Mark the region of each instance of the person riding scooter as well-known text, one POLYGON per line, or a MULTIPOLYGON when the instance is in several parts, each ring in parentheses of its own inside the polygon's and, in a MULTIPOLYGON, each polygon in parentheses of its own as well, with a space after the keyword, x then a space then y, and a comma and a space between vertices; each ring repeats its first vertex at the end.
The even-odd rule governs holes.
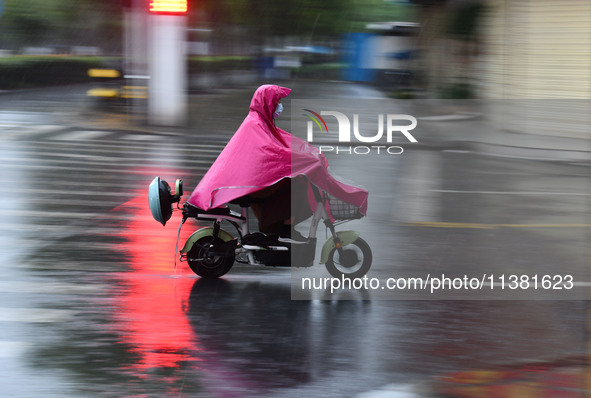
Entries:
POLYGON ((308 200, 308 184, 313 184, 323 191, 359 207, 362 213, 366 213, 368 192, 363 189, 341 183, 332 177, 328 171, 328 162, 318 149, 276 126, 275 119, 281 114, 283 107, 281 100, 290 94, 291 89, 275 85, 262 85, 254 92, 248 114, 236 132, 197 186, 189 198, 188 203, 204 210, 220 207, 237 200, 248 200, 259 222, 259 230, 269 236, 277 236, 279 241, 295 244, 307 241, 292 227, 309 217, 313 211, 308 200))

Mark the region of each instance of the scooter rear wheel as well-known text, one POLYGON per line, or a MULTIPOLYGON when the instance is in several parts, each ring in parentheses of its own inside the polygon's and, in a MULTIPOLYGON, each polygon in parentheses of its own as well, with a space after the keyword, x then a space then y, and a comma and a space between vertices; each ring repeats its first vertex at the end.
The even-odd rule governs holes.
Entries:
POLYGON ((361 238, 357 238, 355 241, 342 247, 342 254, 335 248, 330 253, 326 264, 326 268, 333 277, 338 278, 344 277, 347 279, 354 279, 363 277, 370 269, 372 262, 372 252, 370 246, 361 238))
POLYGON ((216 252, 216 248, 226 243, 218 237, 206 236, 196 241, 188 252, 187 257, 188 264, 192 271, 201 277, 212 279, 221 277, 231 269, 235 260, 235 253, 226 251, 222 254, 219 253, 219 248, 216 252), (213 242, 213 248, 211 247, 213 242))

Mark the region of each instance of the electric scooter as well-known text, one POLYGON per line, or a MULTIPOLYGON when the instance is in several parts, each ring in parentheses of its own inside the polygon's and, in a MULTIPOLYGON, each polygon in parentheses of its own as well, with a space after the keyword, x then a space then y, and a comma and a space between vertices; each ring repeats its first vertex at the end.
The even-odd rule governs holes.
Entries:
POLYGON ((317 232, 321 220, 330 232, 330 237, 323 245, 320 257, 320 264, 324 264, 331 275, 336 278, 348 278, 353 279, 363 277, 370 269, 372 262, 372 252, 368 243, 359 236, 359 232, 351 230, 337 232, 334 227, 345 222, 364 217, 358 208, 329 195, 310 184, 316 204, 310 224, 307 241, 303 244, 285 243, 259 232, 251 232, 249 225, 249 207, 259 199, 246 196, 233 200, 226 206, 207 210, 201 209, 186 202, 181 207, 180 202, 183 192, 183 180, 176 180, 174 193, 166 180, 156 177, 149 186, 149 205, 153 218, 164 225, 171 217, 175 203, 183 216, 179 230, 188 219, 212 222, 211 226, 202 227, 191 234, 178 254, 181 262, 186 261, 193 272, 204 278, 218 278, 226 274, 236 262, 254 265, 276 266, 313 267, 316 252, 317 232), (234 235, 221 228, 223 223, 231 225, 236 230, 234 235), (233 210, 230 205, 239 206, 240 212, 233 210))

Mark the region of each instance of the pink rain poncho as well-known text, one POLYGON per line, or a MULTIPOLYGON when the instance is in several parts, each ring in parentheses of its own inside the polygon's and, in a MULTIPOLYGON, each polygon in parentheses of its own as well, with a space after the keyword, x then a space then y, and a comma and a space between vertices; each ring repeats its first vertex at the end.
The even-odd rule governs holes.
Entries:
POLYGON ((360 188, 339 182, 329 174, 327 160, 319 150, 308 143, 275 126, 273 114, 280 100, 290 94, 291 89, 274 85, 263 85, 256 90, 251 101, 249 114, 189 197, 188 203, 205 210, 222 206, 233 200, 256 192, 273 185, 286 178, 293 178, 304 175, 308 181, 329 194, 358 207, 362 213, 366 215, 368 192, 360 188))

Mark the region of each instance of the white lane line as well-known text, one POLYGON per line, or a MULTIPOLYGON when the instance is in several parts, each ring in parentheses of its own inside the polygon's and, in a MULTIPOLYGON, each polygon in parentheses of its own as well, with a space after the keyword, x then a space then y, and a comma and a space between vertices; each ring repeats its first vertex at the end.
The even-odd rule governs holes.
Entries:
POLYGON ((393 205, 394 207, 392 211, 398 221, 413 221, 418 219, 426 221, 437 221, 440 217, 440 199, 438 194, 440 190, 436 189, 440 184, 440 158, 437 154, 425 151, 417 153, 414 157, 410 158, 410 162, 406 166, 404 170, 408 170, 408 174, 401 178, 403 189, 402 200, 398 203, 393 205))
MULTIPOLYGON (((190 150, 207 150, 208 147, 211 150, 216 150, 225 146, 227 142, 220 142, 216 144, 199 144, 181 143, 159 142, 144 142, 140 141, 134 142, 127 142, 119 140, 101 140, 96 142, 78 141, 67 142, 68 148, 74 148, 79 147, 83 150, 101 151, 112 152, 121 152, 121 148, 133 150, 140 152, 141 148, 152 148, 156 145, 158 148, 174 150, 172 149, 184 148, 190 150)), ((27 143, 28 148, 37 148, 45 149, 56 146, 63 149, 64 143, 53 141, 45 141, 43 142, 37 142, 27 143)))
POLYGON ((74 316, 76 312, 71 310, 52 309, 34 308, 18 308, 0 307, 0 322, 15 322, 38 323, 47 323, 62 322, 67 320, 74 316))
POLYGON ((436 189, 431 192, 443 193, 466 194, 475 194, 508 195, 541 195, 546 196, 550 195, 563 196, 591 196, 591 193, 575 192, 554 192, 532 191, 477 191, 455 190, 448 190, 436 189))
MULTIPOLYGON (((79 233, 73 231, 72 225, 35 225, 35 231, 38 236, 34 239, 38 239, 41 233, 44 237, 53 237, 79 235, 79 233)), ((10 234, 26 232, 31 232, 31 226, 24 224, 16 224, 6 225, 0 224, 0 233, 10 234)), ((84 232, 89 235, 94 234, 104 236, 113 234, 113 227, 92 227, 84 226, 84 232)), ((114 222, 121 221, 119 220, 111 220, 114 222)), ((10 249, 9 245, 6 246, 10 249)))
MULTIPOLYGON (((165 164, 164 165, 160 164, 128 164, 120 165, 122 167, 124 166, 128 169, 117 169, 116 171, 118 175, 126 174, 137 175, 143 175, 143 172, 135 169, 136 168, 144 168, 148 167, 154 169, 165 168, 172 167, 165 164)), ((55 165, 51 167, 51 171, 59 170, 63 170, 67 171, 74 170, 78 172, 88 172, 97 173, 97 167, 79 167, 69 166, 55 165)), ((49 166, 27 164, 23 164, 18 166, 22 170, 34 170, 47 171, 49 166)), ((98 171, 105 173, 113 173, 111 169, 107 170, 103 169, 98 171)), ((209 162, 201 162, 205 165, 209 162)), ((107 165, 111 167, 116 165, 107 165)), ((211 165, 212 161, 208 164, 211 165)), ((85 165, 89 165, 86 162, 85 165)))
MULTIPOLYGON (((120 187, 112 184, 106 184, 97 184, 96 186, 101 188, 101 190, 93 190, 71 189, 67 190, 63 189, 46 189, 30 187, 17 187, 11 189, 11 193, 25 196, 32 195, 41 196, 45 198, 50 195, 66 195, 70 198, 77 196, 81 196, 104 197, 108 196, 120 198, 123 197, 134 197, 138 194, 133 191, 129 192, 121 191, 115 191, 120 187), (112 189, 114 191, 108 191, 104 188, 112 189)), ((77 189, 86 186, 79 182, 76 182, 77 189)), ((78 198, 78 201, 73 203, 80 203, 78 198)), ((59 184, 63 184, 61 180, 59 184)), ((59 199, 61 203, 63 199, 59 199)))
POLYGON ((163 136, 151 135, 143 135, 127 134, 123 136, 120 138, 126 140, 139 141, 156 141, 163 140, 163 136))
MULTIPOLYGON (((47 169, 50 164, 52 168, 55 168, 78 170, 82 171, 86 169, 77 166, 82 165, 92 165, 106 167, 106 166, 113 167, 146 167, 150 162, 169 163, 174 164, 180 160, 177 158, 171 158, 145 159, 147 163, 138 163, 138 161, 143 159, 129 159, 113 157, 103 161, 78 160, 58 159, 42 159, 41 161, 44 165, 29 164, 30 160, 17 157, 13 158, 3 158, 1 162, 10 163, 25 162, 17 167, 26 168, 36 168, 47 169)), ((183 160, 183 164, 206 165, 211 165, 215 159, 215 157, 209 157, 205 160, 198 159, 190 160, 183 160)), ((96 171, 96 169, 88 169, 91 170, 96 171)))
POLYGON ((81 130, 74 131, 62 133, 54 137, 51 137, 52 140, 64 141, 65 140, 84 140, 95 139, 99 137, 106 136, 111 134, 111 132, 107 131, 82 130, 81 130))
POLYGON ((85 219, 89 219, 94 218, 105 215, 102 213, 94 213, 84 212, 78 213, 74 212, 46 211, 41 211, 25 210, 17 209, 13 210, 7 209, 9 210, 0 210, 0 214, 4 217, 28 217, 41 218, 54 217, 65 218, 78 219, 78 218, 85 219))
POLYGON ((85 294, 105 291, 107 285, 103 284, 98 284, 86 285, 70 283, 56 282, 37 282, 15 281, 0 281, 0 293, 24 293, 47 294, 85 294))
POLYGON ((364 392, 355 396, 355 398, 419 398, 422 394, 419 395, 417 386, 406 384, 407 385, 399 384, 390 384, 385 386, 384 386, 378 390, 364 392))
MULTIPOLYGON (((22 150, 18 151, 20 156, 29 155, 39 158, 39 156, 44 156, 58 158, 71 158, 75 157, 84 158, 89 158, 93 157, 97 159, 112 159, 107 155, 119 155, 124 154, 125 158, 132 159, 138 158, 142 159, 146 159, 146 149, 139 151, 135 148, 135 150, 129 149, 122 152, 120 149, 116 150, 107 150, 95 149, 91 146, 85 149, 77 148, 72 148, 69 150, 76 150, 78 153, 66 152, 68 151, 57 152, 46 147, 41 150, 22 150), (131 155, 138 155, 132 158, 131 155)), ((221 145, 218 149, 193 149, 192 151, 199 154, 199 156, 217 156, 223 148, 221 145)), ((188 150, 183 145, 175 148, 167 148, 164 150, 168 150, 173 153, 182 150, 188 150)))
POLYGON ((473 113, 467 112, 465 113, 459 113, 443 115, 426 116, 422 117, 417 117, 417 120, 424 121, 448 121, 469 120, 473 119, 483 116, 479 113, 473 113))
MULTIPOLYGON (((0 216, 5 217, 26 218, 24 217, 37 218, 56 218, 54 217, 65 219, 82 219, 89 220, 93 218, 104 220, 112 220, 116 221, 123 220, 129 220, 130 216, 127 214, 122 213, 120 214, 109 211, 110 212, 82 212, 46 211, 37 211, 21 209, 0 209, 0 216)), ((134 220, 151 220, 152 218, 150 214, 142 217, 140 216, 134 217, 134 220)), ((7 224, 3 224, 3 228, 7 224)))
POLYGON ((22 357, 25 352, 32 344, 27 342, 22 341, 18 341, 0 340, 0 359, 17 358, 22 357))
MULTIPOLYGON (((231 137, 229 137, 227 141, 222 141, 217 144, 185 144, 162 142, 143 142, 139 141, 126 143, 125 140, 102 140, 94 142, 80 141, 72 141, 67 144, 69 148, 80 147, 87 148, 94 151, 104 147, 105 152, 108 148, 112 148, 119 153, 124 149, 132 150, 135 149, 136 151, 142 146, 151 148, 156 144, 163 150, 169 149, 174 150, 181 148, 192 150, 205 150, 202 148, 223 148, 231 137)), ((63 146, 63 142, 47 140, 43 142, 33 142, 27 143, 28 148, 39 147, 45 149, 52 146, 63 146)))

